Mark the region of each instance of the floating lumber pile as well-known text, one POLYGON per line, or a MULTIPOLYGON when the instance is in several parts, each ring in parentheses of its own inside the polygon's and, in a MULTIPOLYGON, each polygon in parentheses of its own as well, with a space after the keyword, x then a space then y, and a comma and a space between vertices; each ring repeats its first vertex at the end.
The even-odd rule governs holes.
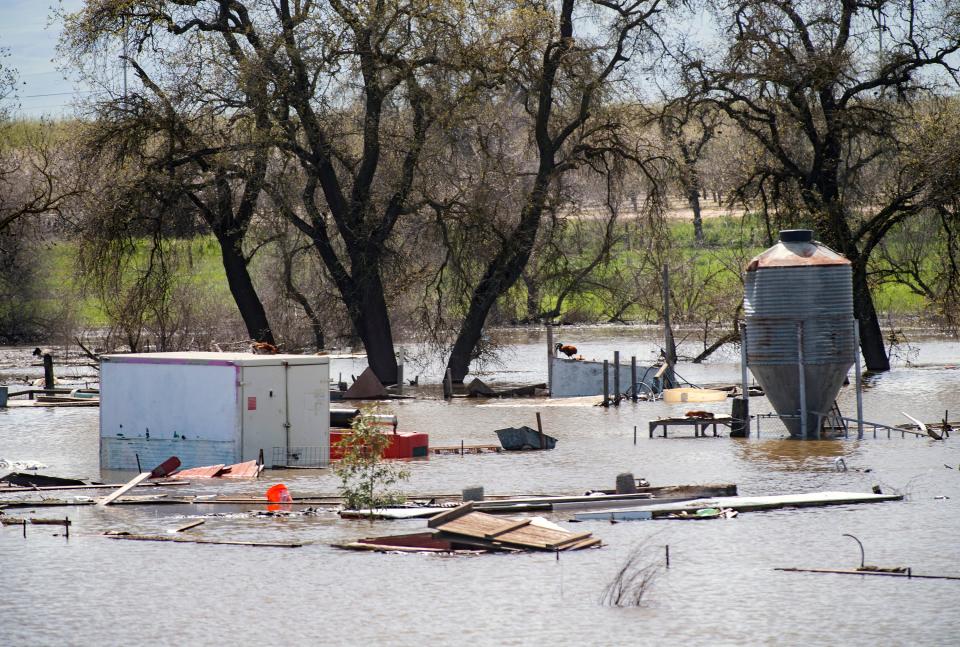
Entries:
POLYGON ((782 495, 743 497, 737 496, 696 499, 677 503, 654 504, 628 509, 612 509, 578 513, 574 515, 577 521, 600 520, 619 521, 661 518, 684 511, 693 513, 700 509, 708 508, 727 509, 744 512, 791 507, 806 507, 868 503, 901 500, 904 496, 867 493, 845 492, 817 492, 792 495, 782 495))
POLYGON ((590 532, 574 533, 555 527, 546 527, 540 524, 534 524, 531 518, 514 521, 500 518, 475 510, 472 501, 435 516, 428 521, 428 527, 435 529, 440 538, 475 544, 479 548, 495 550, 505 547, 534 550, 575 550, 600 545, 601 539, 592 537, 590 532))
POLYGON ((589 532, 571 533, 543 519, 531 518, 516 520, 500 518, 474 510, 472 501, 434 516, 427 522, 432 531, 402 535, 362 539, 340 547, 349 549, 388 552, 431 552, 558 551, 577 550, 601 545, 601 541, 589 532))

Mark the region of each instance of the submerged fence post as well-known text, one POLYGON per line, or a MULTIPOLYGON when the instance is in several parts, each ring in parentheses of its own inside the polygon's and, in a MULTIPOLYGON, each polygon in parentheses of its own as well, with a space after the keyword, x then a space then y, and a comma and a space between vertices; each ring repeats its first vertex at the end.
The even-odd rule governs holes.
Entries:
POLYGON ((619 351, 614 351, 614 372, 613 376, 614 392, 614 403, 618 406, 621 400, 620 379, 620 366, 619 351))
MULTIPOLYGON (((854 342, 855 368, 855 382, 857 413, 858 439, 863 439, 863 414, 862 391, 862 378, 860 356, 860 346, 858 322, 855 318, 853 322, 854 342)), ((874 428, 874 438, 876 434, 876 430, 874 428)))
POLYGON ((55 378, 53 368, 53 359, 50 353, 44 353, 42 358, 44 371, 44 387, 46 390, 50 390, 54 388, 55 378))
POLYGON ((609 404, 609 377, 608 373, 609 363, 606 359, 603 362, 603 406, 608 408, 609 404))
POLYGON ((798 344, 798 375, 800 408, 800 413, 801 433, 804 440, 808 439, 806 398, 805 373, 803 347, 803 322, 798 322, 797 326, 798 336, 797 340, 798 344))
POLYGON ((443 395, 444 399, 451 399, 453 394, 452 380, 452 376, 451 369, 447 367, 445 374, 443 384, 443 395))
POLYGON ((637 370, 636 356, 631 356, 631 381, 632 401, 637 403, 638 397, 637 370))
POLYGON ((399 394, 403 394, 404 378, 404 352, 402 348, 398 353, 397 382, 397 390, 399 394))

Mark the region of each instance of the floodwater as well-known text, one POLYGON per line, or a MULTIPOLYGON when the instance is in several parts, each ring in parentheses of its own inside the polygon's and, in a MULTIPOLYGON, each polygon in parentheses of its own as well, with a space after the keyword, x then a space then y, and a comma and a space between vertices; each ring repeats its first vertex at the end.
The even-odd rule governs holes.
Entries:
MULTIPOLYGON (((775 567, 854 568, 860 553, 849 532, 864 542, 867 564, 912 566, 914 573, 960 575, 960 436, 941 442, 915 437, 806 442, 785 440, 775 422, 764 421, 759 438, 647 438, 647 421, 685 409, 659 403, 624 403, 619 409, 559 404, 540 399, 490 402, 436 400, 437 386, 420 386, 427 398, 386 405, 399 416, 401 429, 428 431, 433 445, 496 442, 492 431, 501 426, 532 423, 540 410, 546 431, 560 440, 552 452, 434 457, 408 464, 412 476, 404 489, 413 493, 457 492, 465 486, 484 485, 488 493, 572 493, 613 485, 616 474, 627 470, 656 484, 735 482, 742 494, 778 494, 826 490, 870 491, 872 485, 908 495, 903 502, 747 513, 731 520, 567 524, 569 514, 550 518, 577 531, 591 530, 607 544, 602 549, 567 553, 463 557, 352 553, 330 545, 364 536, 408 532, 426 526, 424 521, 389 522, 341 521, 331 513, 283 518, 251 516, 250 507, 160 506, 10 510, 7 514, 74 519, 69 541, 51 526, 0 528, 0 568, 3 574, 2 643, 13 645, 221 644, 250 645, 477 645, 814 644, 875 645, 957 644, 960 616, 955 609, 960 582, 778 572, 775 567), (671 567, 661 571, 638 609, 601 606, 601 593, 633 550, 642 550, 650 562, 662 561, 665 545, 670 545, 671 567), (159 535, 204 514, 206 523, 188 533, 201 538, 304 542, 295 549, 116 541, 101 536, 107 529, 159 535), (850 471, 836 472, 835 458, 843 457, 850 471)), ((49 474, 126 481, 130 473, 100 473, 96 409, 10 409, 0 412, 0 458, 45 462, 49 474)), ((930 339, 919 344, 908 365, 870 379, 864 394, 865 419, 893 424, 905 422, 902 411, 932 422, 960 405, 960 343, 930 339)), ((325 471, 268 471, 258 482, 194 483, 175 492, 261 494, 272 483, 284 481, 295 495, 336 492, 336 477, 325 471)), ((588 358, 616 349, 643 362, 653 359, 657 342, 645 331, 564 328, 557 341, 576 344, 588 358)), ((511 335, 512 351, 503 365, 483 375, 488 382, 545 381, 545 343, 538 334, 511 335)), ((733 357, 720 357, 706 366, 681 365, 677 371, 692 382, 737 381, 740 370, 733 357)), ((852 388, 843 390, 839 405, 851 416, 855 410, 852 388)), ((357 365, 341 361, 332 373, 357 373, 357 365)), ((753 413, 770 411, 764 398, 751 400, 753 413)), ((702 407, 727 412, 728 402, 702 407)))

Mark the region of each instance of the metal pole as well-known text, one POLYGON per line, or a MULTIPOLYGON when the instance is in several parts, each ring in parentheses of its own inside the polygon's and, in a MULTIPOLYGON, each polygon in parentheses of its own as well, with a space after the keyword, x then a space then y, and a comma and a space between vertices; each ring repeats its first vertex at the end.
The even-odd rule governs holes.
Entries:
POLYGON ((555 356, 555 352, 553 337, 553 327, 551 323, 547 323, 546 327, 547 333, 547 348, 548 388, 551 398, 552 396, 553 368, 553 363, 555 356))
POLYGON ((862 381, 860 354, 860 346, 858 320, 854 320, 853 324, 854 340, 855 368, 855 384, 857 411, 858 439, 863 439, 863 415, 862 392, 862 381))
POLYGON ((803 326, 802 322, 798 322, 797 328, 798 332, 798 372, 800 411, 801 433, 804 440, 808 440, 805 376, 803 345, 803 326))
POLYGON ((632 401, 637 403, 638 397, 637 370, 636 356, 631 356, 631 381, 632 401))
POLYGON ((619 405, 620 399, 620 368, 619 351, 614 351, 614 372, 613 376, 614 392, 614 400, 615 404, 619 405))
POLYGON ((751 432, 749 399, 750 399, 749 390, 748 362, 746 321, 740 323, 741 347, 741 362, 742 396, 745 404, 746 414, 744 421, 744 430, 748 438, 751 432))

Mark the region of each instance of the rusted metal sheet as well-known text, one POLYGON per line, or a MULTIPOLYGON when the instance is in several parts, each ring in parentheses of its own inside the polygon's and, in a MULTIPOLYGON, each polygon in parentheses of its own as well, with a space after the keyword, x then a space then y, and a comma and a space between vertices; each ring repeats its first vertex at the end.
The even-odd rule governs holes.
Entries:
POLYGON ((218 464, 219 465, 206 466, 187 469, 177 473, 177 478, 213 478, 219 475, 225 466, 222 464, 218 464))
POLYGON ((219 476, 226 478, 257 478, 265 467, 254 460, 246 462, 227 466, 225 466, 219 476))

